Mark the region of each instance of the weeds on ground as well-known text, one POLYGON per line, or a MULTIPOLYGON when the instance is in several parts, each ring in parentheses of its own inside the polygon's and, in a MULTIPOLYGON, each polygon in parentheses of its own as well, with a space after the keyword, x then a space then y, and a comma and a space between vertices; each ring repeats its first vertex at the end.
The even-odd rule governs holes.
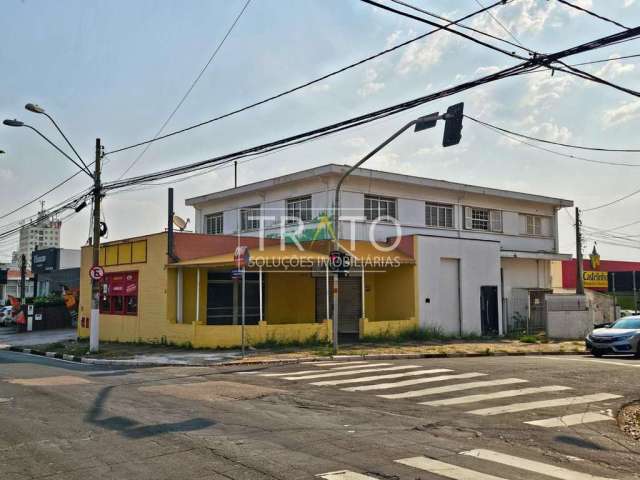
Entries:
MULTIPOLYGON (((253 343, 249 342, 253 348, 257 349, 278 350, 282 350, 292 348, 314 348, 318 350, 318 352, 324 352, 329 349, 333 350, 331 343, 326 340, 319 337, 317 333, 315 333, 303 340, 291 339, 287 339, 285 340, 279 339, 274 335, 270 335, 263 341, 253 343)), ((330 355, 333 353, 320 353, 319 354, 330 355)))
POLYGON ((460 340, 471 341, 485 340, 489 337, 484 337, 472 332, 463 333, 462 335, 453 335, 444 333, 440 328, 436 327, 422 329, 416 327, 405 330, 395 331, 388 330, 375 334, 365 335, 360 340, 364 343, 390 343, 395 344, 413 342, 422 342, 437 341, 435 342, 460 340))

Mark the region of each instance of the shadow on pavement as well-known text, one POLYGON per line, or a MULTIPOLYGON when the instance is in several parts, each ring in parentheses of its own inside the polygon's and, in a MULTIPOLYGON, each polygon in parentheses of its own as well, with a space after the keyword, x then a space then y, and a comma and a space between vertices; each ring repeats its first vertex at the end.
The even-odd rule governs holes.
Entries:
POLYGON ((590 449, 595 450, 606 450, 605 448, 590 441, 581 438, 568 436, 565 435, 555 436, 554 440, 559 442, 578 447, 590 449))
POLYGON ((109 386, 101 390, 96 399, 92 408, 90 409, 85 417, 85 421, 106 429, 118 432, 127 438, 137 439, 160 435, 160 434, 200 430, 214 425, 216 422, 203 418, 195 418, 179 422, 167 423, 163 423, 152 425, 140 425, 140 422, 130 418, 121 416, 115 416, 99 419, 103 412, 104 405, 114 386, 109 386))

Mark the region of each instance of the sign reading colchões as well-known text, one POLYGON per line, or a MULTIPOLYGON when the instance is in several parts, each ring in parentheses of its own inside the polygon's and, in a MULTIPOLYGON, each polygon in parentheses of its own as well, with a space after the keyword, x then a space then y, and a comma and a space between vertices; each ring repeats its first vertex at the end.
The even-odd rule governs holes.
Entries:
POLYGON ((608 288, 608 272, 596 271, 583 271, 584 288, 608 288))

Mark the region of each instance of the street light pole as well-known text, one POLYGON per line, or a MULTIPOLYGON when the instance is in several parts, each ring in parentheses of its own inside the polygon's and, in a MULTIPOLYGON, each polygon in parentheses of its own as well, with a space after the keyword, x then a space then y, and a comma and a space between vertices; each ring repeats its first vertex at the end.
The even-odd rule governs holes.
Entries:
MULTIPOLYGON (((335 194, 333 214, 333 228, 334 234, 333 247, 335 251, 340 250, 340 224, 339 220, 340 210, 340 190, 346 178, 355 170, 408 129, 415 125, 415 132, 420 131, 425 129, 434 127, 438 119, 445 118, 436 112, 432 114, 415 119, 406 124, 350 168, 342 175, 337 184, 335 194)), ((333 347, 335 353, 337 353, 339 344, 338 336, 339 326, 339 272, 335 271, 333 277, 333 315, 332 319, 333 347)))
MULTIPOLYGON (((92 266, 95 267, 99 265, 100 244, 101 189, 101 167, 102 151, 101 140, 97 137, 95 148, 95 158, 93 180, 94 178, 93 197, 93 224, 92 247, 92 266)), ((100 298, 99 281, 92 278, 91 299, 90 336, 90 351, 96 354, 99 350, 99 329, 100 317, 99 306, 100 298)))

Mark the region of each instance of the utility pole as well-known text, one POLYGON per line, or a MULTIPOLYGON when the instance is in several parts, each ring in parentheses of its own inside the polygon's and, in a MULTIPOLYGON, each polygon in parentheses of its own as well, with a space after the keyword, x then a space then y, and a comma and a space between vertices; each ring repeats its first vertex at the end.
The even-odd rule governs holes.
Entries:
POLYGON ((580 215, 580 211, 578 207, 575 207, 575 214, 576 242, 576 295, 584 295, 584 279, 583 268, 582 245, 581 224, 580 215))
POLYGON ((26 268, 27 264, 26 255, 22 253, 20 264, 20 274, 21 278, 20 282, 20 296, 21 304, 24 304, 26 300, 26 268))
MULTIPOLYGON (((95 153, 94 176, 93 201, 93 222, 92 251, 93 256, 92 263, 94 267, 99 265, 100 241, 100 219, 101 189, 101 168, 102 148, 100 138, 96 139, 95 153)), ((90 328, 90 351, 96 354, 99 350, 99 302, 100 298, 99 281, 92 279, 92 284, 90 328)))

